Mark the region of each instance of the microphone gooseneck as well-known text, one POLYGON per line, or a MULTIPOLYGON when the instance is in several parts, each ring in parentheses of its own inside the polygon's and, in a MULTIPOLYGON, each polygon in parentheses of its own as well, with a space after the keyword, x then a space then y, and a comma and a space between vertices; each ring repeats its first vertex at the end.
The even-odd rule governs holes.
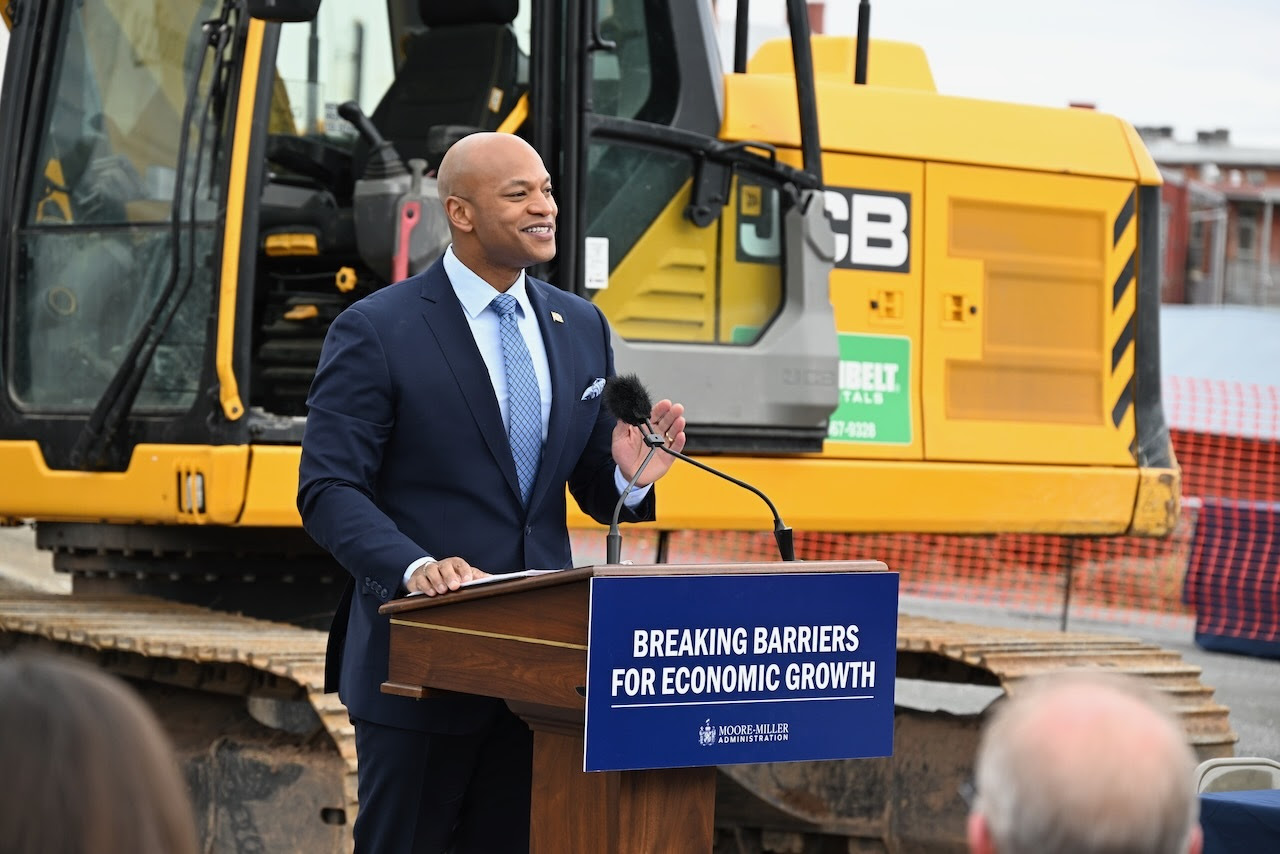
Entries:
POLYGON ((638 378, 634 374, 610 377, 607 381, 602 395, 604 407, 619 420, 629 425, 639 428, 649 451, 616 502, 606 540, 607 550, 606 563, 617 564, 621 558, 621 537, 619 522, 621 509, 639 477, 663 442, 662 437, 656 434, 647 422, 652 406, 647 392, 638 378))
MULTIPOLYGON (((645 441, 650 447, 650 452, 641 465, 640 470, 647 464, 655 449, 659 448, 668 454, 754 493, 765 502, 773 516, 775 540, 783 561, 795 561, 793 530, 784 524, 776 508, 768 497, 758 488, 670 448, 648 422, 652 407, 650 396, 637 376, 630 374, 608 378, 603 393, 603 403, 616 418, 641 430, 645 441)), ((622 504, 631 487, 630 483, 615 508, 612 525, 607 539, 609 563, 616 563, 620 553, 621 536, 618 527, 618 518, 622 504)))
POLYGON ((606 540, 607 549, 606 564, 619 564, 621 557, 621 535, 619 525, 620 513, 627 497, 632 491, 638 478, 653 457, 658 446, 650 444, 648 452, 616 502, 606 540))
POLYGON ((785 561, 795 561, 793 529, 785 525, 772 501, 759 489, 680 452, 675 451, 664 444, 660 447, 664 452, 734 484, 755 494, 765 502, 773 516, 774 526, 774 534, 781 558, 785 561))

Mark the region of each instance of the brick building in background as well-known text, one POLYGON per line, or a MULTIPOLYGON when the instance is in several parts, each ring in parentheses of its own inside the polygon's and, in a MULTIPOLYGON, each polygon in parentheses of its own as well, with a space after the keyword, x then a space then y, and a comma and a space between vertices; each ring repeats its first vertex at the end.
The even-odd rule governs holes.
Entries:
POLYGON ((1175 141, 1170 127, 1138 128, 1167 182, 1162 195, 1164 210, 1164 269, 1162 290, 1164 302, 1280 306, 1280 171, 1280 148, 1237 147, 1230 142, 1228 130, 1199 131, 1195 142, 1175 141))

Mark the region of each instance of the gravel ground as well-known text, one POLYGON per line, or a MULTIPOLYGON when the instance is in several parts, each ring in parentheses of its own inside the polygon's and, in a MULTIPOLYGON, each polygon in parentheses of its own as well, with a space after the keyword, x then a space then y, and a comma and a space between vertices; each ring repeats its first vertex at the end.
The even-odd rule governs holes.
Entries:
POLYGON ((0 589, 6 586, 60 593, 70 593, 70 577, 53 572, 50 553, 36 550, 34 530, 29 527, 0 528, 0 589))

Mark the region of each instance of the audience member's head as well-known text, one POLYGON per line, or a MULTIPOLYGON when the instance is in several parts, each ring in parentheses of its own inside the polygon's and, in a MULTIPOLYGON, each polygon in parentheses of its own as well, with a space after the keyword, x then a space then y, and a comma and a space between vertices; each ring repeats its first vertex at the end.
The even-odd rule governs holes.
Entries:
POLYGON ((975 767, 976 796, 968 825, 969 846, 975 854, 1194 854, 1202 845, 1194 783, 1195 759, 1182 728, 1160 698, 1132 679, 1081 671, 1046 676, 1021 686, 996 710, 983 735, 975 767))
POLYGON ((0 849, 33 854, 195 854, 197 847, 188 790, 169 742, 149 708, 125 683, 71 659, 18 655, 0 658, 0 771, 5 783, 5 796, 0 799, 0 849))

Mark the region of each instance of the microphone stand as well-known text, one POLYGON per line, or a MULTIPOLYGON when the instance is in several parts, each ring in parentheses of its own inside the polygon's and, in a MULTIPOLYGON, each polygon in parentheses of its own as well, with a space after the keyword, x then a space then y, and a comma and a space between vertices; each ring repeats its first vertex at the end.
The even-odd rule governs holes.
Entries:
MULTIPOLYGON (((709 466, 680 452, 675 451, 664 444, 660 444, 661 450, 674 457, 750 491, 765 502, 773 516, 774 524, 774 535, 782 561, 795 561, 793 529, 785 525, 771 500, 760 489, 709 466)), ((661 443, 661 436, 656 437, 661 443)))
POLYGON ((606 538, 607 546, 606 564, 617 565, 621 558, 621 536, 619 528, 620 511, 639 477, 652 458, 659 447, 663 447, 663 439, 653 431, 647 423, 643 426, 648 429, 648 433, 642 433, 645 442, 649 447, 648 453, 622 492, 615 506, 609 531, 606 538))

